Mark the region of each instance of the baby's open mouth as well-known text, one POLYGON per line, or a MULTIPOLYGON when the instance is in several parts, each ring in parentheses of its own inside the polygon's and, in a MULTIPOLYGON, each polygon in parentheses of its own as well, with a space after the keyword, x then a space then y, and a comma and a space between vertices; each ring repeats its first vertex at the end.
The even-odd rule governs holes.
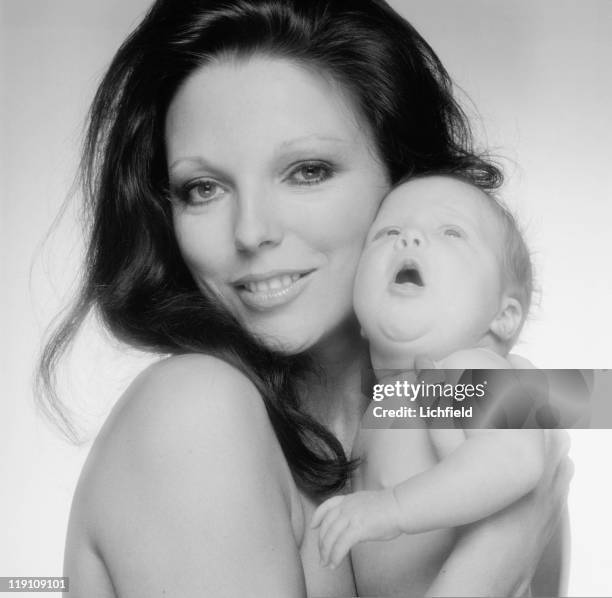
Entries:
POLYGON ((403 264, 396 273, 394 279, 394 284, 403 285, 412 284, 421 287, 425 287, 424 282, 416 262, 410 261, 410 262, 403 264))

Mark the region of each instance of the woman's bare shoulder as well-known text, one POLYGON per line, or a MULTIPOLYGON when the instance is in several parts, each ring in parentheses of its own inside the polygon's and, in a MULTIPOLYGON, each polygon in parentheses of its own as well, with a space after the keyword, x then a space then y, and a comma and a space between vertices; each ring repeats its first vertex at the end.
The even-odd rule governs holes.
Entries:
POLYGON ((102 460, 107 468, 111 463, 125 468, 130 460, 142 459, 151 464, 159 451, 169 454, 185 451, 190 455, 195 451, 231 443, 237 450, 242 444, 247 446, 257 438, 274 443, 274 434, 267 417, 263 399, 253 384, 245 375, 223 360, 207 355, 192 354, 167 358, 150 366, 137 376, 117 402, 95 441, 90 454, 88 474, 102 460))
POLYGON ((138 376, 119 400, 107 425, 114 426, 116 415, 128 426, 134 417, 139 423, 144 416, 149 424, 156 425, 156 419, 160 419, 159 425, 178 420, 186 415, 191 422, 197 415, 218 416, 224 419, 236 415, 246 410, 253 416, 264 415, 265 409, 261 396, 249 378, 229 363, 213 356, 201 354, 189 354, 167 358, 151 365, 138 376))
POLYGON ((189 354, 169 357, 151 365, 137 376, 119 401, 119 409, 138 409, 146 404, 150 408, 166 409, 169 403, 190 403, 191 407, 210 409, 217 403, 219 408, 226 407, 230 409, 241 403, 255 407, 263 405, 256 388, 249 378, 235 367, 227 362, 211 355, 197 354, 189 354), (221 398, 225 398, 224 402, 215 401, 214 391, 221 398))
MULTIPOLYGON (((271 425, 261 396, 251 381, 228 363, 206 355, 185 355, 164 360, 150 367, 138 376, 118 402, 93 446, 76 493, 71 520, 74 535, 85 534, 104 559, 114 583, 121 585, 129 596, 145 576, 151 580, 148 596, 159 590, 157 576, 195 575, 203 559, 224 569, 227 563, 245 550, 260 551, 259 559, 269 558, 263 551, 275 519, 278 540, 293 556, 293 567, 297 561, 295 531, 292 526, 293 490, 290 472, 271 425), (237 532, 249 529, 248 538, 237 532), (152 568, 161 558, 165 565, 152 568)), ((190 592, 213 591, 222 580, 216 578, 213 567, 204 578, 200 573, 194 577, 190 592)))
POLYGON ((167 467, 176 468, 175 459, 186 465, 196 455, 213 451, 217 454, 217 460, 235 458, 234 469, 238 474, 244 462, 237 457, 258 443, 260 449, 270 451, 278 446, 261 396, 251 381, 241 372, 225 361, 208 355, 190 354, 165 359, 148 367, 136 378, 117 402, 92 447, 84 474, 85 482, 95 483, 99 475, 98 468, 119 473, 133 468, 162 470, 167 467))

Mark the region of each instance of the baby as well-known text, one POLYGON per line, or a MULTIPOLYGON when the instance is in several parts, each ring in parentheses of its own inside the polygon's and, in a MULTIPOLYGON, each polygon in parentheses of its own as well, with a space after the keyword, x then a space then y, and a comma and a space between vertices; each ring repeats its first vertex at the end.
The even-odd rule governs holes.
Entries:
MULTIPOLYGON (((506 356, 519 334, 529 308, 532 286, 530 255, 510 213, 476 186, 454 177, 437 175, 415 178, 396 187, 385 199, 367 237, 355 283, 354 306, 369 346, 374 369, 411 370, 418 359, 427 358, 443 369, 484 369, 513 368, 506 356)), ((351 548, 353 559, 359 562, 357 584, 360 595, 423 595, 440 569, 454 541, 454 528, 480 520, 506 507, 533 489, 543 472, 544 438, 542 430, 450 429, 430 430, 417 426, 410 430, 361 429, 354 444, 353 456, 362 459, 353 484, 354 493, 326 500, 315 512, 311 526, 319 527, 322 564, 335 567, 351 548), (393 540, 370 545, 370 540, 393 540)))

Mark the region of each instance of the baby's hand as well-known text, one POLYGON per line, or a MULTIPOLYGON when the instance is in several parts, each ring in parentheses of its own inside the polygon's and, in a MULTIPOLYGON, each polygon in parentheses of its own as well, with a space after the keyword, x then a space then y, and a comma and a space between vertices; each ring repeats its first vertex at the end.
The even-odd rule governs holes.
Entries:
POLYGON ((322 565, 334 569, 348 553, 351 547, 360 542, 370 540, 389 540, 401 535, 400 522, 400 510, 392 489, 377 491, 361 491, 348 495, 332 497, 321 504, 314 513, 311 524, 312 528, 320 527, 319 540, 319 547, 322 565))

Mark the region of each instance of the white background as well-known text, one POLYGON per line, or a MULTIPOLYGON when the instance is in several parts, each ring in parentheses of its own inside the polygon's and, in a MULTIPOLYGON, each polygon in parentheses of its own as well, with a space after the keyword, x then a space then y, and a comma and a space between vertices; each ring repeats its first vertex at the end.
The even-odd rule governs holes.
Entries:
MULTIPOLYGON (((504 157, 509 177, 503 195, 523 221, 536 265, 540 298, 516 350, 544 368, 610 368, 612 277, 610 265, 612 250, 612 2, 605 0, 517 0, 510 2, 483 0, 395 0, 391 4, 405 15, 428 40, 473 104, 465 103, 481 140, 504 157)), ((44 238, 72 185, 84 117, 97 82, 116 48, 149 4, 148 0, 27 0, 0 0, 0 106, 1 256, 0 435, 0 575, 61 575, 64 537, 72 492, 90 444, 77 448, 64 441, 36 415, 31 387, 34 363, 43 330, 71 294, 81 253, 77 196, 69 200, 65 216, 43 246, 44 238)), ((573 432, 576 472, 570 497, 573 543, 570 595, 612 596, 612 552, 608 549, 612 532, 610 464, 612 431, 573 432)), ((91 431, 95 431, 116 397, 150 358, 117 348, 90 325, 77 345, 64 392, 91 431)))

